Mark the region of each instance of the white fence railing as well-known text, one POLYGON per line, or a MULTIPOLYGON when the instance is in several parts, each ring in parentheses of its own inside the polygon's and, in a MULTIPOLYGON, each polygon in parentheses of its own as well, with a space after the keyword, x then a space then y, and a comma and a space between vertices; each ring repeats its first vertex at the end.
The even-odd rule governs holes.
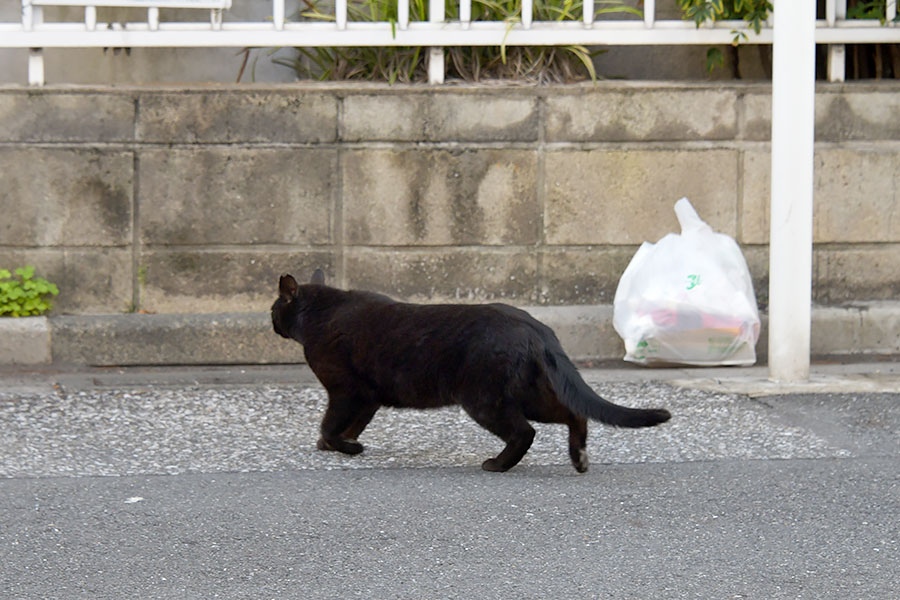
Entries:
MULTIPOLYGON (((271 14, 258 21, 234 21, 222 18, 233 0, 22 0, 22 20, 16 23, 0 23, 0 47, 32 48, 28 82, 39 86, 43 81, 42 47, 280 47, 365 46, 431 46, 429 72, 431 83, 443 82, 443 52, 439 49, 444 46, 613 45, 704 45, 731 44, 736 31, 746 32, 745 44, 772 44, 773 36, 771 18, 756 35, 743 21, 724 21, 697 27, 692 22, 680 20, 656 20, 656 0, 643 0, 643 19, 595 19, 595 0, 584 0, 581 20, 557 21, 534 21, 532 0, 521 0, 521 18, 518 22, 472 21, 472 0, 459 0, 459 19, 446 20, 444 0, 428 0, 429 14, 427 22, 410 20, 409 0, 398 0, 397 22, 349 22, 347 0, 335 0, 334 22, 289 21, 286 17, 285 0, 271 0, 271 14), (147 11, 145 21, 124 23, 97 22, 97 7, 140 7, 147 11), (159 9, 176 7, 210 10, 209 22, 161 22, 159 9), (44 6, 83 6, 84 22, 45 22, 44 6)), ((898 0, 886 0, 885 25, 876 19, 846 19, 847 0, 827 0, 825 18, 816 22, 815 42, 830 45, 828 76, 831 81, 844 80, 844 43, 900 43, 900 29, 895 22, 898 0)))
MULTIPOLYGON (((720 22, 698 28, 691 22, 656 19, 656 0, 644 0, 643 19, 595 20, 594 0, 585 0, 582 20, 545 22, 533 20, 533 0, 521 0, 521 18, 517 23, 472 21, 471 0, 460 0, 459 19, 446 20, 444 0, 430 0, 428 21, 411 21, 408 0, 399 0, 397 22, 349 22, 347 0, 335 0, 334 22, 293 22, 286 19, 285 0, 272 0, 272 17, 258 22, 237 22, 222 18, 232 0, 22 0, 22 22, 0 24, 0 47, 30 48, 29 83, 37 86, 44 82, 42 47, 235 47, 412 46, 429 47, 429 80, 435 84, 444 80, 444 46, 605 45, 701 45, 730 44, 736 32, 746 30, 744 22, 720 22), (111 6, 146 8, 147 20, 136 23, 98 23, 97 6, 111 6), (159 9, 169 7, 211 10, 210 22, 161 22, 159 9), (44 22, 44 5, 84 6, 84 22, 44 22)), ((885 0, 884 26, 879 20, 847 20, 847 0, 826 0, 825 19, 816 20, 816 0, 775 0, 775 17, 756 34, 748 31, 745 44, 773 44, 773 95, 771 197, 770 205, 769 372, 772 379, 789 382, 807 380, 809 371, 812 236, 815 44, 829 44, 828 78, 833 81, 844 80, 844 43, 900 43, 900 29, 896 22, 898 0, 885 0)))

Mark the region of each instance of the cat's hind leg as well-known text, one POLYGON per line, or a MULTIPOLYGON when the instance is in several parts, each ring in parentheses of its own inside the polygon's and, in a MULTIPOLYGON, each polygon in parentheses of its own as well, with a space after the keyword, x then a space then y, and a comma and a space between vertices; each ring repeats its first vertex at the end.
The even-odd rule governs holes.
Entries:
POLYGON ((373 402, 366 405, 359 409, 355 419, 352 423, 343 433, 341 437, 346 440, 351 441, 355 441, 371 421, 380 406, 379 404, 373 402))
POLYGON ((495 401, 490 400, 480 403, 462 403, 463 408, 477 423, 506 442, 506 447, 496 457, 483 461, 482 468, 487 471, 498 472, 505 472, 517 464, 525 455, 533 442, 535 431, 523 414, 507 404, 497 405, 495 401))
POLYGON ((586 448, 587 430, 587 419, 576 415, 572 412, 570 420, 567 423, 569 430, 569 452, 571 461, 575 469, 580 473, 585 473, 588 469, 588 456, 586 448))
MULTIPOLYGON (((364 447, 354 439, 344 439, 345 433, 355 426, 360 415, 359 404, 351 397, 329 393, 329 402, 321 424, 321 436, 317 443, 318 450, 332 450, 352 455, 361 453, 364 447)), ((371 419, 371 415, 367 418, 371 419)))
POLYGON ((567 425, 569 429, 569 453, 572 464, 579 473, 585 473, 588 469, 588 457, 586 448, 587 430, 587 419, 574 413, 556 400, 555 393, 551 391, 541 393, 533 392, 522 392, 525 418, 535 421, 546 423, 558 423, 567 425))

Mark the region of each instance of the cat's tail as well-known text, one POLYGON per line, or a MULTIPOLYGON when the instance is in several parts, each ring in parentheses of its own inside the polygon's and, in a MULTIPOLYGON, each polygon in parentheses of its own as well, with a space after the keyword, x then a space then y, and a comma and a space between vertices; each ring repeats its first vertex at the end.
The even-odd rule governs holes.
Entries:
POLYGON ((558 350, 546 349, 544 354, 547 361, 547 373, 560 402, 577 414, 615 426, 634 428, 652 426, 668 421, 672 417, 668 410, 662 409, 642 409, 625 407, 612 403, 598 395, 583 379, 566 354, 559 348, 558 350))

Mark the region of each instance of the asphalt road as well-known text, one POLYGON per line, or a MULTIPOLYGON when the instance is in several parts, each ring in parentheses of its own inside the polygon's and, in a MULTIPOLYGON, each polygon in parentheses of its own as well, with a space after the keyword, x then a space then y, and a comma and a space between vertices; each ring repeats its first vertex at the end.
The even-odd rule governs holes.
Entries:
POLYGON ((356 458, 314 450, 324 393, 316 384, 288 382, 281 372, 257 371, 196 379, 157 372, 137 376, 37 374, 0 387, 0 598, 136 598, 762 598, 900 599, 900 394, 817 394, 758 398, 677 388, 655 381, 607 381, 603 371, 590 371, 587 378, 605 395, 625 405, 669 407, 674 419, 660 428, 634 431, 592 426, 589 438, 591 471, 581 476, 568 464, 563 427, 539 426, 535 445, 520 465, 506 474, 483 473, 478 465, 502 446, 455 408, 426 412, 381 411, 360 439, 368 450, 356 458))

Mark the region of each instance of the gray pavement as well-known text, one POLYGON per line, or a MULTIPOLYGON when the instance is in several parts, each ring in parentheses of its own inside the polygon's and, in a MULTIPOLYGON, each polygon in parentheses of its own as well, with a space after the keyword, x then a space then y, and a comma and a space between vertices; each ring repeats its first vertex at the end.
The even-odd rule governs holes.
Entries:
POLYGON ((0 588, 2 598, 900 598, 900 400, 896 363, 817 366, 810 386, 774 387, 759 369, 693 370, 596 369, 584 371, 589 382, 609 399, 633 406, 664 406, 673 412, 673 421, 653 430, 619 430, 593 424, 589 437, 591 471, 579 476, 567 462, 564 427, 538 424, 536 442, 521 464, 507 474, 482 473, 478 465, 502 446, 455 407, 428 412, 381 410, 360 439, 368 448, 354 458, 314 449, 325 393, 303 367, 161 368, 8 371, 0 374, 0 588))

